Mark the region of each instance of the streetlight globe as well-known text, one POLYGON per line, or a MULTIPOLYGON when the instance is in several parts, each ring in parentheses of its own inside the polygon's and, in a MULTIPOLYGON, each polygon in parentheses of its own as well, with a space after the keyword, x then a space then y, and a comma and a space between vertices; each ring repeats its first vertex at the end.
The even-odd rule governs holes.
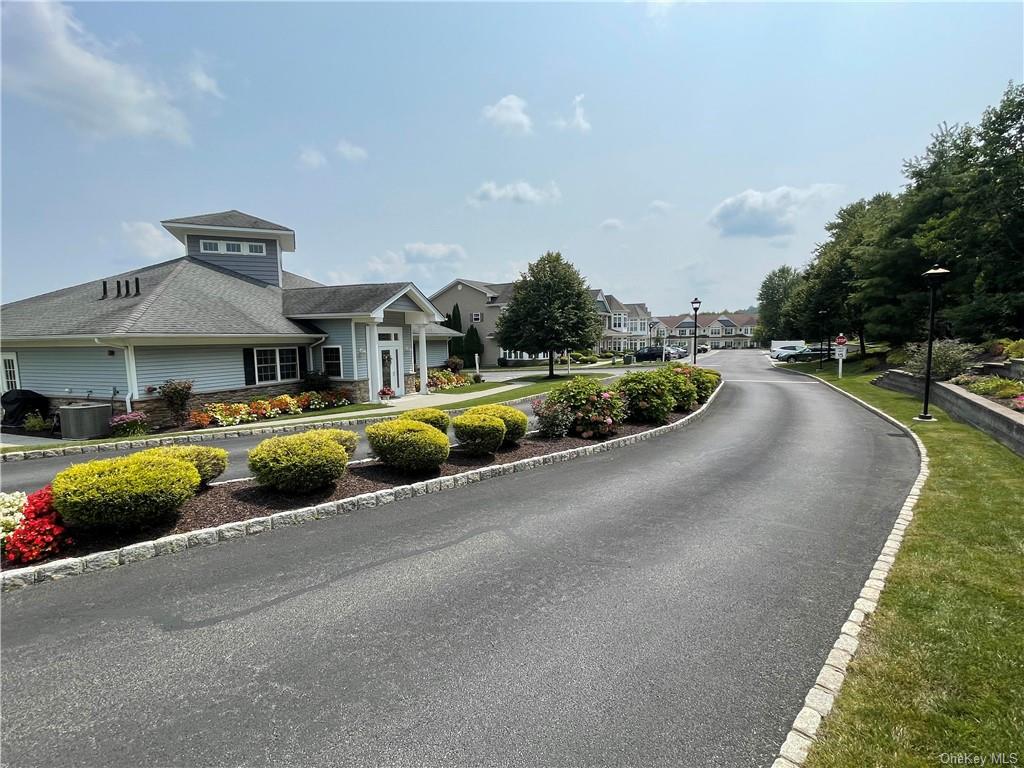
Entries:
POLYGON ((691 302, 691 306, 694 312, 698 311, 701 305, 701 300, 695 297, 691 302))
POLYGON ((930 269, 923 274, 922 277, 929 281, 938 281, 944 279, 951 271, 941 267, 937 263, 930 269))

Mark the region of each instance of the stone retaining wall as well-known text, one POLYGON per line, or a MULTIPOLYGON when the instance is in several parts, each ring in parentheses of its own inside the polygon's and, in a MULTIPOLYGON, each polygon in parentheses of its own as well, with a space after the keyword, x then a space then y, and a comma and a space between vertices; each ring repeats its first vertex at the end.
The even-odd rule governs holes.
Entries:
MULTIPOLYGON (((1019 455, 1024 457, 1024 413, 1017 413, 957 386, 944 382, 933 382, 931 390, 931 402, 957 420, 977 428, 1019 455)), ((883 388, 923 398, 924 378, 899 370, 889 370, 871 382, 883 388)))

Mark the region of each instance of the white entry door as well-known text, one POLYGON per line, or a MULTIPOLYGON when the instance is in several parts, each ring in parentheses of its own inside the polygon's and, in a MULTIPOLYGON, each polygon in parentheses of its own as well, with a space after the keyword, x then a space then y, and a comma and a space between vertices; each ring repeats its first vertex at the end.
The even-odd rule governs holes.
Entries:
POLYGON ((396 398, 405 395, 404 384, 404 375, 401 343, 380 341, 379 346, 380 364, 380 375, 381 387, 389 387, 394 391, 396 398))

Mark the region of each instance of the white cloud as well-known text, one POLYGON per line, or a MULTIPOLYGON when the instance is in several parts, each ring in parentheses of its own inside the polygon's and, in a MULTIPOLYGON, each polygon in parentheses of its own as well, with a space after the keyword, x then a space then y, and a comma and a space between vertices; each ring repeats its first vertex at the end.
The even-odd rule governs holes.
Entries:
POLYGON ((134 222, 121 222, 121 233, 135 252, 146 260, 155 261, 162 261, 179 257, 185 254, 181 243, 163 229, 149 222, 138 221, 134 222))
POLYGON ((340 139, 336 147, 336 152, 346 160, 353 162, 359 162, 368 158, 368 153, 366 149, 351 142, 345 139, 340 139))
POLYGON ((207 73, 202 63, 197 57, 193 62, 189 72, 189 79, 194 89, 200 94, 214 96, 223 100, 224 96, 219 87, 217 80, 207 73))
POLYGON ((674 207, 671 203, 661 200, 655 199, 648 205, 648 209, 651 214, 658 215, 666 215, 672 211, 674 207))
POLYGON ((624 227, 623 222, 617 218, 608 218, 600 224, 600 229, 607 231, 621 231, 624 227))
POLYGON ((563 130, 575 130, 581 133, 588 133, 591 129, 591 125, 586 117, 582 104, 584 98, 584 94, 578 94, 573 101, 573 116, 569 119, 560 118, 555 121, 555 126, 563 130))
POLYGON ((526 112, 527 101, 513 94, 508 94, 493 105, 485 106, 482 111, 483 117, 494 125, 509 133, 524 135, 532 134, 532 120, 526 112))
POLYGON ((327 159, 322 152, 314 148, 304 148, 299 152, 298 162, 300 166, 309 169, 317 169, 322 167, 327 164, 327 159))
POLYGON ((105 47, 85 30, 68 6, 50 2, 4 3, 4 55, 3 78, 6 89, 61 113, 79 130, 92 137, 105 138, 116 136, 157 136, 183 144, 190 142, 188 122, 185 116, 172 102, 166 90, 126 64, 115 61, 105 47))
POLYGON ((710 215, 709 223, 725 237, 758 237, 767 238, 787 235, 794 232, 798 218, 808 207, 827 198, 840 188, 835 184, 814 184, 804 188, 783 186, 767 191, 748 189, 719 203, 710 215))
POLYGON ((372 256, 368 262, 367 271, 375 276, 384 276, 391 280, 405 278, 431 280, 438 271, 448 272, 459 267, 466 259, 466 252, 462 245, 451 243, 434 243, 417 242, 405 244, 400 251, 388 250, 384 254, 372 256))
POLYGON ((542 204, 552 202, 556 202, 561 199, 561 193, 557 185, 553 180, 544 187, 535 187, 525 181, 519 181, 500 186, 493 181, 488 181, 483 183, 469 199, 470 204, 477 205, 488 202, 507 201, 523 204, 542 204))

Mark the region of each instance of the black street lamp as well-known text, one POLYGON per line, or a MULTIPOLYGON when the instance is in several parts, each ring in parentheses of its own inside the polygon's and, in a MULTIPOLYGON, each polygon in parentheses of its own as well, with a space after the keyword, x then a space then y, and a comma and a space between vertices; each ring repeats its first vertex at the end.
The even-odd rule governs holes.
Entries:
POLYGON ((819 359, 818 370, 822 370, 823 365, 823 361, 822 357, 825 345, 825 341, 826 333, 825 326, 827 310, 819 310, 817 314, 819 315, 819 332, 820 336, 819 345, 819 359))
POLYGON ((935 294, 938 284, 950 274, 949 270, 942 268, 936 263, 932 268, 922 275, 929 287, 929 310, 927 348, 923 406, 922 413, 914 419, 924 421, 933 421, 934 417, 929 414, 930 391, 932 372, 935 308, 935 294))
POLYGON ((692 352, 693 365, 697 365, 697 343, 698 321, 698 312, 702 302, 696 296, 691 302, 691 306, 693 311, 694 321, 693 327, 692 352))
POLYGON ((653 346, 654 330, 658 325, 658 321, 650 321, 648 329, 648 346, 653 346))

